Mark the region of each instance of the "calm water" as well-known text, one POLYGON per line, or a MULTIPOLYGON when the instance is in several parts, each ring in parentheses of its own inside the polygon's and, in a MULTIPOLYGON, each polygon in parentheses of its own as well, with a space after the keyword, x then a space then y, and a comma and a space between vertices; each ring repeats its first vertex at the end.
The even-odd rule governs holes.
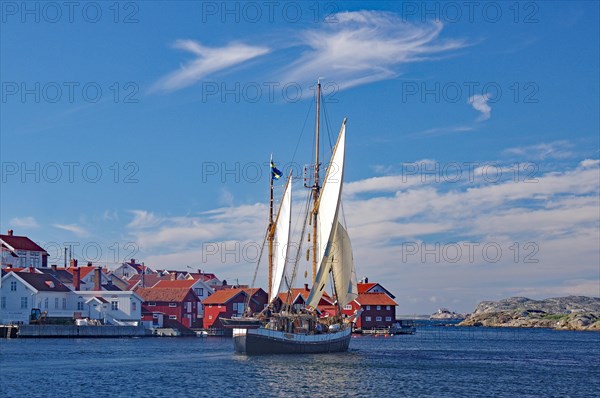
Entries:
POLYGON ((529 330, 481 329, 425 327, 412 336, 378 337, 353 337, 348 353, 301 356, 280 356, 246 357, 232 353, 232 340, 224 338, 167 338, 72 340, 58 339, 30 340, 24 339, 0 340, 0 397, 60 397, 65 396, 114 397, 279 396, 288 397, 309 396, 438 397, 493 396, 596 397, 600 388, 600 333, 529 330))

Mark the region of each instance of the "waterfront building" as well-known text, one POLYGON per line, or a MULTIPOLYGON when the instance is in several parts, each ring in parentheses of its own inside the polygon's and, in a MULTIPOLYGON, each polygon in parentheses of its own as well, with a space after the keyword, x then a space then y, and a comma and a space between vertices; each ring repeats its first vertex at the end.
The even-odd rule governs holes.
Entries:
POLYGON ((47 267, 48 252, 26 236, 15 236, 11 228, 6 235, 0 234, 0 244, 1 248, 0 263, 0 268, 32 267, 37 268, 47 267))

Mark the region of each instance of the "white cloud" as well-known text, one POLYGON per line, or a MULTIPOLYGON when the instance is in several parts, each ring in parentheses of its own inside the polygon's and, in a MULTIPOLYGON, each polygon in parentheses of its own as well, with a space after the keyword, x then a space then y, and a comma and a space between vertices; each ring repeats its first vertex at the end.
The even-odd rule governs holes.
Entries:
MULTIPOLYGON (((345 185, 344 212, 352 242, 357 274, 382 283, 400 297, 407 297, 398 310, 404 312, 426 312, 435 310, 435 306, 453 306, 453 310, 470 311, 482 299, 498 299, 519 293, 538 298, 573 293, 589 294, 597 278, 599 223, 600 194, 598 160, 587 159, 571 169, 555 169, 536 174, 534 183, 510 178, 493 183, 485 181, 479 174, 475 179, 453 183, 428 180, 423 183, 417 175, 405 180, 399 173, 350 182, 345 185), (437 262, 431 254, 424 259, 419 255, 403 258, 403 243, 413 243, 431 248, 437 244, 477 245, 474 260, 469 260, 466 249, 461 259, 453 264, 443 257, 437 262), (502 257, 496 262, 486 261, 481 249, 488 242, 502 247, 502 257), (536 262, 525 262, 533 252, 536 262), (432 296, 439 298, 435 304, 427 300, 432 296)), ((191 216, 167 217, 140 210, 136 213, 139 221, 130 225, 146 224, 147 228, 129 228, 150 266, 183 268, 187 265, 212 270, 227 279, 237 278, 250 284, 257 259, 244 252, 244 245, 256 246, 265 235, 267 205, 263 203, 219 208, 191 216), (204 244, 217 245, 218 252, 207 256, 204 244)), ((310 283, 310 274, 305 280, 304 273, 309 268, 302 259, 299 266, 297 284, 310 283)), ((260 273, 256 281, 260 286, 264 279, 260 273)), ((423 163, 430 166, 436 161, 424 159, 423 163)), ((294 230, 298 235, 298 227, 293 220, 294 230)))
POLYGON ((586 159, 580 162, 580 167, 584 168, 588 168, 597 167, 599 164, 600 166, 600 160, 598 159, 586 159))
POLYGON ((80 237, 86 237, 90 235, 88 231, 84 228, 75 224, 54 224, 53 226, 60 229, 71 232, 77 236, 80 237))
MULTIPOLYGON (((521 157, 525 157, 532 160, 561 159, 567 159, 576 156, 572 149, 574 145, 570 142, 565 140, 552 141, 554 142, 535 144, 536 145, 509 148, 504 151, 505 154, 521 157)), ((593 160, 586 159, 581 163, 586 162, 586 164, 592 164, 593 160)))
POLYGON ((491 108, 487 103, 489 99, 487 94, 477 94, 472 96, 468 99, 468 103, 472 105, 473 108, 481 113, 478 119, 480 121, 488 120, 491 116, 491 108))
POLYGON ((40 226, 39 225, 35 219, 35 218, 31 216, 26 216, 28 217, 18 217, 12 218, 9 222, 11 226, 11 227, 28 228, 37 228, 40 226))
POLYGON ((196 55, 196 59, 190 61, 183 65, 177 70, 161 78, 153 87, 153 91, 172 91, 181 89, 192 85, 212 73, 218 72, 265 54, 271 50, 267 47, 253 46, 241 43, 230 43, 224 47, 212 48, 204 46, 198 42, 191 40, 184 40, 180 39, 175 42, 173 46, 174 48, 186 51, 196 55))
POLYGON ((160 224, 162 220, 156 216, 152 213, 144 210, 131 210, 130 213, 134 216, 132 221, 126 226, 129 228, 142 229, 147 228, 154 227, 160 224))
POLYGON ((343 12, 333 15, 330 23, 323 24, 320 28, 306 31, 301 34, 301 43, 309 48, 284 71, 284 80, 309 84, 313 83, 316 78, 322 77, 336 83, 342 89, 396 77, 400 74, 400 67, 408 63, 430 60, 434 56, 465 47, 466 43, 460 40, 443 40, 439 38, 443 26, 441 22, 422 24, 412 24, 402 20, 398 15, 386 11, 366 11, 343 12))

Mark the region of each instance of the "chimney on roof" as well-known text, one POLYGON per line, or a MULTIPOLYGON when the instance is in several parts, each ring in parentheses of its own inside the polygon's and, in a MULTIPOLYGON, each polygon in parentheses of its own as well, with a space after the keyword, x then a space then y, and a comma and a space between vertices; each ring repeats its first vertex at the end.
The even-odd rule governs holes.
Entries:
POLYGON ((73 271, 73 286, 75 291, 79 291, 80 289, 80 269, 78 268, 74 268, 73 271))
POLYGON ((76 259, 71 259, 70 262, 70 267, 77 268, 78 266, 78 260, 76 259))
POLYGON ((202 273, 201 269, 198 269, 198 274, 202 274, 202 273))
POLYGON ((8 236, 13 236, 13 231, 14 230, 10 229, 8 231, 8 236))
POLYGON ((174 272, 170 274, 170 279, 171 281, 175 281, 177 278, 177 274, 178 273, 174 272))
POLYGON ((131 265, 135 264, 135 259, 131 258, 133 259, 130 259, 130 263, 131 265))
POLYGON ((305 286, 304 287, 305 291, 309 291, 309 287, 307 283, 303 285, 305 286))
POLYGON ((35 273, 35 271, 34 267, 31 267, 30 265, 29 269, 29 273, 35 273))
POLYGON ((55 264, 51 264, 51 268, 55 273, 57 270, 57 265, 55 264))
POLYGON ((6 264, 5 268, 10 269, 12 269, 12 265, 13 264, 9 263, 7 264, 6 264))
POLYGON ((228 281, 224 280, 223 279, 222 286, 227 286, 227 282, 228 281))
POLYGON ((87 264, 88 267, 93 266, 92 262, 88 261, 87 264))
POLYGON ((97 291, 101 291, 101 277, 102 267, 98 267, 94 269, 94 290, 97 291))

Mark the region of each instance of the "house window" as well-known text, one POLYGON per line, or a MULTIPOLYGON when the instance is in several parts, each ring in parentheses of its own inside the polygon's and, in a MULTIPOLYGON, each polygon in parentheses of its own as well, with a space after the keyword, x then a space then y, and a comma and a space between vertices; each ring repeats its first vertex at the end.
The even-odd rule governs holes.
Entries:
POLYGON ((381 306, 379 304, 377 307, 377 310, 381 310, 381 306))
POLYGON ((15 281, 11 281, 10 288, 11 291, 16 291, 17 289, 17 282, 15 281))
POLYGON ((196 294, 199 296, 203 296, 203 288, 196 288, 194 289, 196 294))
POLYGON ((352 310, 352 305, 348 304, 344 306, 344 310, 352 310))
POLYGON ((6 297, 2 296, 4 297, 1 297, 1 299, 0 308, 5 309, 6 307, 6 297))
POLYGON ((49 304, 49 300, 50 299, 46 298, 44 300, 44 309, 46 309, 47 311, 49 304))
POLYGON ((55 310, 56 309, 58 310, 59 308, 59 298, 55 298, 55 304, 54 302, 55 306, 55 310))
POLYGON ((64 298, 62 300, 62 309, 65 310, 67 309, 67 300, 68 299, 64 298))
POLYGON ((178 319, 177 318, 177 316, 175 315, 171 315, 170 314, 169 319, 174 320, 178 319))
POLYGON ((208 319, 211 320, 213 319, 212 315, 209 315, 208 319))
POLYGON ((153 314, 153 319, 158 319, 159 317, 159 315, 157 314, 153 314))
POLYGON ((169 307, 173 308, 178 306, 177 305, 176 303, 175 303, 169 303, 169 307))
POLYGON ((148 302, 148 306, 154 306, 152 307, 156 306, 156 302, 148 302))
POLYGON ((221 304, 220 305, 219 303, 218 308, 221 308, 221 304))
POLYGON ((390 306, 388 304, 386 307, 386 310, 390 310, 390 306))
POLYGON ((370 305, 367 305, 366 308, 366 310, 370 310, 371 309, 370 305))
POLYGON ((384 319, 388 322, 390 322, 392 320, 390 316, 388 316, 384 319))
POLYGON ((370 322, 371 320, 371 316, 366 316, 365 319, 365 321, 370 322))
POLYGON ((111 310, 113 311, 117 311, 119 308, 119 302, 117 301, 111 301, 111 310))
POLYGON ((77 304, 77 310, 80 311, 84 310, 84 305, 83 301, 79 301, 77 304))
POLYGON ((27 309, 28 307, 28 298, 26 297, 21 297, 21 308, 23 309, 27 309))
POLYGON ((382 320, 382 317, 381 316, 377 316, 376 318, 376 322, 377 320, 378 322, 382 320))
POLYGON ((137 310, 137 303, 134 301, 132 301, 131 304, 131 310, 132 312, 137 310))

